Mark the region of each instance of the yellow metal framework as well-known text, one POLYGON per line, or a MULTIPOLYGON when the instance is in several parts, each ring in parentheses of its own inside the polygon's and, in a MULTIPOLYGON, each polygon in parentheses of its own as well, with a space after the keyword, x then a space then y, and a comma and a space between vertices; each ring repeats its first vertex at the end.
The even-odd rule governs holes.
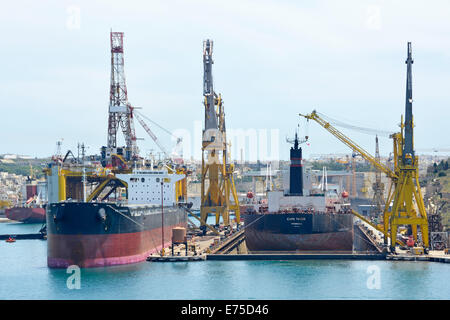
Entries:
MULTIPOLYGON (((219 123, 219 128, 214 142, 209 142, 203 141, 202 146, 202 162, 201 185, 201 200, 200 217, 204 224, 209 213, 214 213, 216 217, 216 224, 219 224, 221 215, 224 223, 227 227, 230 223, 230 211, 234 211, 237 223, 240 223, 240 218, 239 203, 233 175, 234 169, 234 164, 228 164, 228 158, 226 138, 225 118, 221 96, 219 94, 215 99, 215 104, 218 108, 217 112, 219 123), (206 190, 206 180, 210 184, 206 190), (207 160, 205 163, 205 153, 207 153, 207 160), (234 201, 230 201, 231 195, 234 201)), ((205 97, 205 105, 207 103, 205 97)))
POLYGON ((166 165, 167 169, 168 169, 168 173, 173 174, 173 173, 185 175, 185 178, 180 180, 175 183, 175 198, 177 202, 187 202, 187 177, 190 172, 187 171, 186 168, 182 167, 174 168, 169 165, 166 165))
MULTIPOLYGON (((404 121, 402 117, 401 126, 401 132, 390 135, 393 140, 394 158, 394 169, 393 171, 375 158, 349 138, 335 128, 329 123, 320 117, 315 110, 311 113, 306 115, 300 114, 299 115, 309 120, 314 120, 341 141, 387 175, 391 180, 389 191, 383 214, 383 222, 384 226, 383 230, 366 220, 365 221, 380 231, 385 235, 385 243, 387 243, 387 238, 391 238, 391 248, 395 248, 395 243, 400 243, 397 240, 397 230, 400 225, 411 225, 413 236, 417 242, 417 227, 420 226, 423 244, 425 247, 429 247, 428 230, 428 222, 419 182, 418 161, 417 156, 406 164, 401 160, 404 141, 403 136, 404 121)), ((357 216, 361 218, 362 216, 353 212, 357 216)))

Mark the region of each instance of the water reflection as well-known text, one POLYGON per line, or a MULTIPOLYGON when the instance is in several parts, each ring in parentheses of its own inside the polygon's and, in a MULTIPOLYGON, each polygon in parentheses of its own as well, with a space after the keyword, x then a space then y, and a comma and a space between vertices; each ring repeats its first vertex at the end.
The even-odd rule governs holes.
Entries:
MULTIPOLYGON (((214 261, 169 263, 143 262, 135 264, 109 267, 81 269, 81 289, 67 289, 67 280, 70 275, 63 269, 48 269, 46 260, 47 242, 40 240, 21 240, 11 244, 4 242, 0 243, 0 299, 450 299, 450 270, 448 264, 424 262, 384 261, 316 260, 290 261, 214 261), (371 290, 367 288, 368 269, 371 265, 380 269, 381 283, 381 290, 371 290)), ((28 226, 21 224, 0 225, 0 229, 18 228, 23 231, 29 228, 39 228, 40 225, 28 226)))

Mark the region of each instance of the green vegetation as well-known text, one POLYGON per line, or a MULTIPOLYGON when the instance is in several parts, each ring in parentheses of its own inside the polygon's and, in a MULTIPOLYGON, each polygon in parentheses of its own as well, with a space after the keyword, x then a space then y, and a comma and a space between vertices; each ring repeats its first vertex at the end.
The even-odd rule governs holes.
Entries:
POLYGON ((441 160, 441 162, 437 163, 439 164, 435 163, 431 166, 427 168, 427 173, 432 174, 437 174, 444 173, 444 177, 446 175, 445 173, 449 168, 448 163, 448 159, 447 161, 441 160))
POLYGON ((44 166, 43 164, 47 161, 44 159, 33 159, 28 161, 20 160, 22 161, 14 161, 11 163, 0 162, 0 172, 6 172, 19 175, 28 176, 30 175, 30 164, 31 164, 34 177, 38 179, 44 176, 43 170, 44 166))
MULTIPOLYGON (((327 161, 323 162, 319 161, 311 161, 310 164, 312 165, 312 169, 315 170, 322 170, 323 166, 327 168, 327 170, 338 171, 343 171, 347 170, 351 171, 351 162, 350 165, 333 161, 327 161)), ((358 172, 365 172, 374 171, 374 169, 369 163, 363 162, 365 163, 360 163, 356 162, 356 167, 355 171, 358 172)))
POLYGON ((427 172, 426 176, 421 179, 421 187, 427 187, 428 194, 426 195, 427 201, 432 201, 434 205, 440 208, 440 212, 442 216, 442 224, 446 230, 450 229, 450 171, 448 165, 448 160, 444 161, 442 160, 441 162, 435 163, 427 168, 427 172))

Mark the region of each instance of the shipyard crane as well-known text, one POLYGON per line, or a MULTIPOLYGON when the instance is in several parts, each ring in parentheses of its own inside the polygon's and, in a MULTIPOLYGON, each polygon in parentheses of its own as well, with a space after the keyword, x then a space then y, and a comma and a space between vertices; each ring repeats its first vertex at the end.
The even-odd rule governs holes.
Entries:
POLYGON ((156 136, 141 118, 135 113, 134 115, 135 117, 144 129, 149 135, 161 150, 164 154, 166 158, 170 158, 170 156, 169 154, 162 144, 161 144, 156 136))
POLYGON ((141 125, 144 129, 150 136, 167 158, 171 158, 171 156, 159 141, 157 137, 153 132, 146 124, 143 120, 142 117, 150 122, 151 122, 158 127, 164 131, 172 137, 176 139, 176 144, 175 149, 177 149, 182 144, 183 140, 181 137, 175 135, 167 129, 163 127, 143 114, 144 113, 138 112, 135 108, 134 110, 134 114, 136 118, 141 125))
POLYGON ((360 155, 371 163, 377 168, 387 175, 388 177, 393 178, 397 177, 396 173, 392 171, 389 167, 381 163, 377 162, 375 157, 358 145, 352 140, 338 130, 328 122, 323 119, 317 112, 315 109, 313 112, 307 115, 299 114, 300 116, 304 117, 309 120, 313 120, 315 121, 336 137, 342 142, 352 149, 354 153, 356 153, 360 155))
MULTIPOLYGON (((378 143, 378 136, 389 137, 393 134, 393 132, 384 130, 370 128, 358 126, 334 119, 320 112, 316 111, 319 116, 324 120, 332 125, 336 127, 340 127, 348 129, 359 132, 365 134, 372 135, 376 135, 376 143, 378 143)), ((347 154, 347 160, 337 160, 338 163, 347 164, 347 169, 349 172, 351 167, 352 175, 352 188, 350 186, 349 177, 347 177, 347 190, 353 189, 351 191, 351 197, 356 197, 356 173, 355 169, 356 163, 356 157, 360 154, 356 153, 352 153, 352 160, 349 162, 347 154)), ((380 169, 376 169, 377 175, 380 173, 380 169)), ((376 154, 375 158, 379 159, 376 154)))
MULTIPOLYGON (((352 149, 354 153, 358 153, 372 164, 377 168, 378 168, 393 180, 397 179, 397 175, 390 169, 386 166, 381 163, 378 163, 375 158, 349 138, 339 131, 328 122, 318 115, 318 113, 314 110, 312 113, 304 115, 299 113, 299 115, 309 120, 313 120, 323 127, 342 142, 352 149)), ((387 232, 387 228, 383 229, 374 224, 356 211, 352 210, 353 214, 373 227, 384 234, 385 240, 392 235, 387 232)), ((384 212, 386 217, 386 206, 384 212)), ((391 189, 388 191, 391 192, 391 189)))
MULTIPOLYGON (((390 135, 393 140, 394 170, 392 170, 378 160, 322 118, 318 114, 315 110, 310 114, 305 115, 299 114, 307 119, 315 121, 353 150, 358 153, 378 169, 389 177, 391 181, 387 199, 384 209, 384 228, 382 229, 369 223, 385 235, 385 244, 387 244, 387 238, 390 237, 391 241, 391 250, 395 252, 395 245, 397 242, 397 231, 399 225, 410 225, 415 241, 417 241, 417 226, 421 229, 423 245, 427 248, 429 247, 428 231, 428 222, 419 182, 419 161, 414 151, 413 142, 412 87, 412 57, 411 42, 407 43, 407 76, 406 87, 405 120, 401 119, 400 132, 390 135), (389 206, 393 202, 392 207, 389 206)), ((353 213, 367 222, 367 220, 355 211, 353 213)))
MULTIPOLYGON (((381 181, 381 172, 377 169, 376 170, 375 177, 375 181, 372 185, 372 188, 374 193, 372 202, 372 206, 370 212, 372 216, 377 216, 382 212, 383 212, 385 204, 384 201, 384 185, 381 181)), ((379 163, 380 162, 381 162, 379 151, 378 136, 376 136, 376 144, 375 157, 379 163)))
POLYGON ((212 68, 213 62, 212 56, 213 50, 213 41, 208 39, 203 42, 203 64, 204 68, 203 89, 205 116, 202 144, 202 162, 201 185, 201 197, 200 216, 202 224, 206 224, 206 220, 209 213, 215 214, 216 218, 216 224, 219 224, 221 215, 226 226, 230 225, 229 216, 231 211, 234 211, 237 223, 240 223, 240 215, 238 198, 233 177, 234 169, 234 165, 227 162, 229 157, 227 148, 226 135, 225 116, 223 102, 221 95, 215 92, 213 86, 212 68), (232 195, 234 201, 229 200, 232 195))
POLYGON ((352 185, 351 196, 352 198, 356 198, 357 197, 356 182, 356 157, 360 154, 353 152, 352 155, 351 165, 352 173, 352 185))
POLYGON ((388 137, 389 137, 395 132, 385 130, 369 128, 365 127, 358 126, 351 124, 335 119, 332 118, 324 114, 317 111, 315 112, 323 119, 327 122, 336 127, 340 127, 345 128, 365 134, 372 135, 388 137))

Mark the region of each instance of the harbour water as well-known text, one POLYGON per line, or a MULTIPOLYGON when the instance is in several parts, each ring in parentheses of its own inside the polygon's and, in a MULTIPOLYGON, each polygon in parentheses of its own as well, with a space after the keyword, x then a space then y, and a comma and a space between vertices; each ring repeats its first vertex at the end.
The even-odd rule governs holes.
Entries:
MULTIPOLYGON (((80 269, 80 289, 69 289, 66 282, 71 275, 64 269, 48 269, 46 263, 46 240, 19 240, 14 243, 0 242, 0 299, 220 299, 408 299, 450 299, 450 265, 430 262, 380 261, 307 260, 303 261, 216 261, 167 263, 147 262, 131 265, 104 268, 80 269)), ((37 232, 42 225, 28 225, 12 223, 1 223, 0 234, 37 232)))

